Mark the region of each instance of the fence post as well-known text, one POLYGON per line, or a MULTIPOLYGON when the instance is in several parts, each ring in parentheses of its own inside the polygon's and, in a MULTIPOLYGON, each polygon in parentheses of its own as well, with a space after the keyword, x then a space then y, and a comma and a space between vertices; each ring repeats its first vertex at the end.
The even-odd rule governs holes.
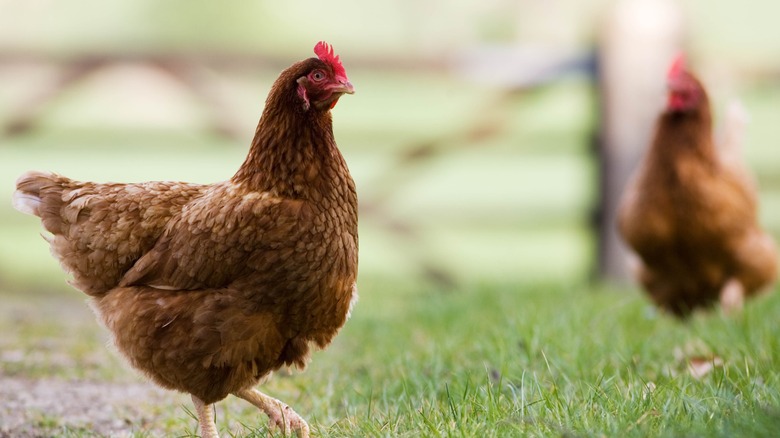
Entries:
POLYGON ((601 279, 624 283, 628 278, 627 251, 616 231, 616 210, 625 185, 649 141, 664 95, 664 73, 674 55, 680 50, 683 37, 683 17, 678 5, 672 0, 621 0, 607 16, 600 37, 598 55, 598 89, 601 111, 598 143, 600 190, 600 197, 597 216, 598 250, 598 272, 601 279))

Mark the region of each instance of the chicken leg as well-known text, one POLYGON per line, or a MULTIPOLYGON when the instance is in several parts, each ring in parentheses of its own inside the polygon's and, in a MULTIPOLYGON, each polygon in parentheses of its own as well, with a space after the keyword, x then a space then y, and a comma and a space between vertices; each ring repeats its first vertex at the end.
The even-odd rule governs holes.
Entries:
POLYGON ((743 286, 736 278, 732 278, 725 283, 720 292, 719 300, 721 307, 726 314, 729 315, 735 314, 741 311, 744 306, 745 291, 743 286))
POLYGON ((286 435, 291 432, 295 431, 299 438, 309 438, 309 426, 301 417, 286 404, 278 400, 268 396, 253 388, 249 388, 235 392, 234 395, 251 403, 267 414, 271 422, 270 427, 277 427, 286 435))
POLYGON ((196 408, 201 432, 201 438, 219 438, 216 424, 214 418, 214 404, 207 405, 200 399, 194 395, 192 395, 192 400, 196 408))

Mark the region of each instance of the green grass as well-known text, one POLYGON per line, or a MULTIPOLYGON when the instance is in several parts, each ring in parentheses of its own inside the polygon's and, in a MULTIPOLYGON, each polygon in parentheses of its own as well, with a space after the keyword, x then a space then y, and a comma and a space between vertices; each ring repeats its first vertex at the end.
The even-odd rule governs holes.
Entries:
MULTIPOLYGON (((361 300, 346 327, 328 350, 316 353, 307 371, 289 377, 282 373, 260 388, 287 402, 308 420, 318 437, 379 436, 383 437, 622 436, 770 436, 780 425, 780 350, 775 324, 780 308, 780 295, 775 294, 752 301, 741 315, 726 317, 717 312, 698 315, 684 323, 657 313, 637 291, 544 284, 509 285, 485 284, 452 290, 424 288, 368 278, 361 281, 361 300), (698 380, 687 371, 690 358, 718 357, 724 364, 698 380)), ((44 344, 54 353, 70 357, 68 366, 13 369, 3 362, 0 373, 19 376, 116 381, 134 380, 133 374, 105 355, 104 334, 88 316, 89 311, 67 295, 42 306, 39 315, 29 310, 13 323, 0 318, 0 330, 17 330, 15 338, 0 337, 2 351, 17 349, 29 354, 44 344), (57 332, 92 334, 64 340, 57 332), (54 318, 54 308, 72 310, 54 318)), ((232 398, 218 405, 217 421, 223 432, 245 436, 265 436, 266 419, 248 404, 232 398)), ((196 423, 187 413, 189 401, 172 393, 169 407, 161 406, 146 426, 136 428, 136 433, 195 434, 196 423)), ((82 436, 81 432, 49 417, 49 430, 58 435, 82 436)))
POLYGON ((345 410, 351 421, 340 420, 325 431, 333 436, 356 436, 354 426, 374 436, 413 436, 421 431, 425 436, 538 436, 561 435, 654 436, 696 430, 703 434, 714 434, 733 424, 744 425, 746 418, 777 409, 780 385, 776 370, 778 343, 771 334, 779 303, 775 296, 734 319, 702 315, 685 325, 654 312, 641 297, 629 292, 546 286, 488 286, 453 292, 424 292, 399 299, 407 303, 389 318, 371 321, 371 309, 365 309, 367 321, 357 316, 341 340, 359 352, 348 368, 339 370, 349 375, 344 389, 367 397, 362 409, 345 410), (687 374, 685 356, 720 356, 727 364, 699 381, 687 374), (386 366, 379 369, 369 363, 377 358, 386 366), (651 382, 656 386, 651 394, 646 389, 651 382), (360 356, 373 358, 361 364, 360 356), (363 334, 350 340, 351 333, 363 334), (373 330, 360 326, 366 322, 373 330))

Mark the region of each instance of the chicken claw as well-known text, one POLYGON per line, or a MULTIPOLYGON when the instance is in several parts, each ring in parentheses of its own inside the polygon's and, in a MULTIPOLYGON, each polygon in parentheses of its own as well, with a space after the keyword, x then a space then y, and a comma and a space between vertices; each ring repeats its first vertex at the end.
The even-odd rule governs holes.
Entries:
POLYGON ((294 431, 299 438, 310 438, 309 426, 304 419, 299 415, 288 405, 278 400, 268 396, 253 388, 239 391, 233 394, 251 403, 266 413, 270 420, 270 429, 278 428, 286 436, 294 431))

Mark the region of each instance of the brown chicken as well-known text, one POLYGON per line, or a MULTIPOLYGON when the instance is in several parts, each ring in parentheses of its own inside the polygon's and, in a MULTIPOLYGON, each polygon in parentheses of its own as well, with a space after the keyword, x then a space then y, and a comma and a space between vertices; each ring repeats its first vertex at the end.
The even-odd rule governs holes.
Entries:
POLYGON ((684 317, 697 308, 705 308, 719 301, 726 311, 740 309, 745 296, 754 295, 771 284, 777 276, 777 251, 772 238, 760 228, 757 218, 757 198, 753 181, 743 163, 733 155, 739 152, 734 144, 726 144, 718 150, 713 141, 711 112, 707 93, 698 79, 686 69, 681 56, 674 62, 667 76, 668 103, 658 122, 653 141, 643 162, 626 189, 619 209, 618 224, 621 235, 639 257, 636 276, 656 304, 677 316, 684 317))
POLYGON ((56 174, 30 172, 19 177, 13 203, 19 211, 41 217, 53 253, 73 277, 72 284, 89 295, 96 313, 114 336, 115 344, 130 363, 161 386, 191 394, 204 438, 218 436, 212 404, 232 394, 251 402, 270 416, 271 426, 308 437, 308 424, 286 405, 253 388, 270 373, 284 366, 305 366, 311 344, 325 348, 345 322, 357 297, 356 280, 358 258, 357 201, 354 183, 333 138, 331 112, 341 95, 355 92, 340 61, 328 44, 320 41, 314 48, 316 56, 297 63, 283 71, 272 87, 245 162, 230 180, 209 186, 171 181, 130 184, 78 182, 56 174))

